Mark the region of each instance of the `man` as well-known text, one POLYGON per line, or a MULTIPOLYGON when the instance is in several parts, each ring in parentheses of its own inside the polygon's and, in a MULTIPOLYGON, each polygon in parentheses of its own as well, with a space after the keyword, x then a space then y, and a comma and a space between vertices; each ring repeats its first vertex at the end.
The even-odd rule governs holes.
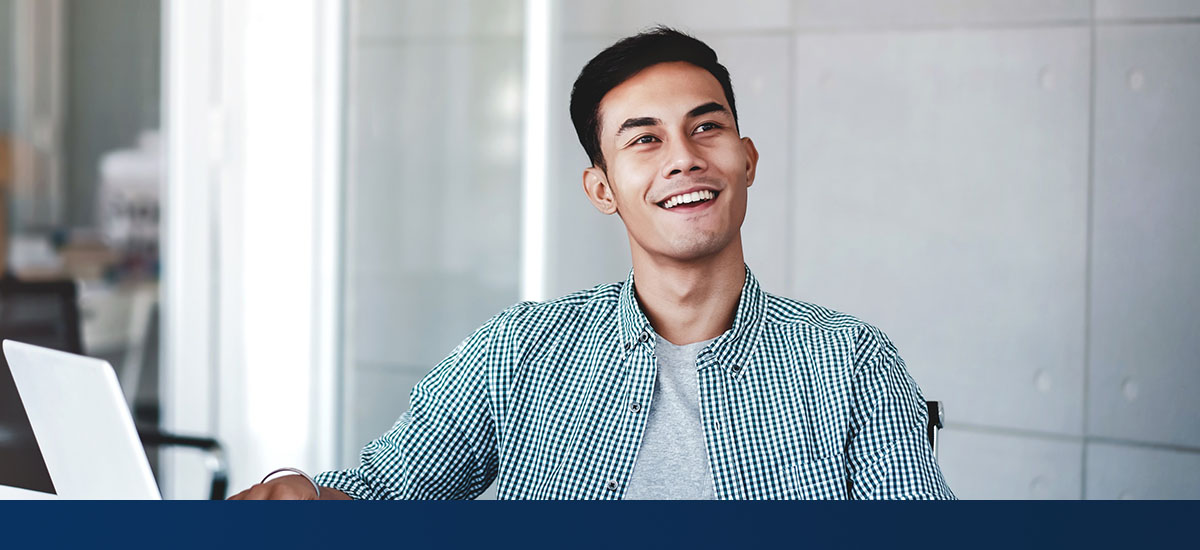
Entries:
POLYGON ((470 336, 413 389, 410 408, 388 433, 364 447, 359 467, 315 477, 288 475, 255 486, 233 498, 475 498, 496 480, 499 498, 558 499, 684 498, 693 499, 886 498, 953 498, 926 439, 926 405, 893 345, 880 330, 844 314, 763 292, 744 263, 740 232, 759 154, 751 140, 740 136, 730 76, 707 45, 689 36, 661 27, 617 42, 590 61, 575 81, 570 114, 592 165, 583 172, 584 193, 602 214, 619 214, 627 230, 634 268, 626 282, 599 286, 544 303, 520 303, 498 314, 470 336))

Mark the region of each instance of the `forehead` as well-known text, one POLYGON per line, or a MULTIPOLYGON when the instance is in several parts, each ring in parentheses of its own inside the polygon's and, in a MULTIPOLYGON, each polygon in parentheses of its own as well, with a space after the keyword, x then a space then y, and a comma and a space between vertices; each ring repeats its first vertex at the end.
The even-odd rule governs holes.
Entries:
POLYGON ((608 92, 601 101, 599 107, 599 117, 602 133, 610 134, 616 131, 621 121, 635 117, 654 117, 665 121, 685 116, 687 112, 700 105, 714 101, 729 108, 722 87, 713 75, 704 69, 686 62, 671 62, 654 65, 643 70, 608 92))

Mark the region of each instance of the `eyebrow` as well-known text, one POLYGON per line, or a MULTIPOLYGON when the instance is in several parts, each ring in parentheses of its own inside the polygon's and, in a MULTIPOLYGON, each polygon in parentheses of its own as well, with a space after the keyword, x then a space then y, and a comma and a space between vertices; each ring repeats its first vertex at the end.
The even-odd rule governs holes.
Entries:
POLYGON ((713 112, 729 112, 722 104, 715 102, 710 102, 697 107, 687 113, 688 118, 692 118, 713 112))
POLYGON ((661 119, 650 117, 640 117, 627 119, 623 122, 616 133, 616 136, 619 136, 627 130, 630 129, 639 127, 654 126, 662 124, 661 119))
MULTIPOLYGON (((641 127, 654 126, 662 124, 662 120, 654 117, 638 117, 627 119, 622 123, 615 135, 619 136, 629 129, 641 127)), ((687 113, 687 118, 692 118, 715 112, 723 112, 728 113, 728 109, 719 103, 715 102, 709 102, 693 109, 687 113)))

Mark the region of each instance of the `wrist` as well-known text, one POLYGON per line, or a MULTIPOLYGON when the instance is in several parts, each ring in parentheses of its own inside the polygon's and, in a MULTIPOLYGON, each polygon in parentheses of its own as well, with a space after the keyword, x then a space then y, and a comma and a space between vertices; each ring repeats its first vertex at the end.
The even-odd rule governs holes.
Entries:
POLYGON ((266 483, 272 479, 282 477, 278 474, 288 474, 303 478, 308 481, 315 493, 315 500, 321 500, 321 491, 319 486, 311 476, 297 468, 287 467, 283 467, 272 471, 265 476, 260 483, 266 483))

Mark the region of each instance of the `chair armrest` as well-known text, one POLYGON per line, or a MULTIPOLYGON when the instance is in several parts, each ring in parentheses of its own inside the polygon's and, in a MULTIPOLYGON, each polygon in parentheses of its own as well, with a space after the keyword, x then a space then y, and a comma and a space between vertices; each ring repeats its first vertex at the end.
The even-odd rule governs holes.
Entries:
POLYGON ((937 456, 938 446, 937 437, 938 431, 944 427, 944 409, 940 401, 926 401, 928 415, 927 436, 935 457, 937 456))
POLYGON ((938 429, 944 428, 944 409, 940 401, 926 401, 927 408, 929 414, 930 424, 934 426, 938 429))
POLYGON ((192 448, 205 452, 208 456, 206 462, 212 477, 210 496, 210 500, 223 500, 226 495, 228 484, 228 478, 227 465, 222 446, 216 439, 204 437, 186 436, 172 434, 151 428, 138 428, 139 437, 144 446, 165 447, 181 447, 192 448))

